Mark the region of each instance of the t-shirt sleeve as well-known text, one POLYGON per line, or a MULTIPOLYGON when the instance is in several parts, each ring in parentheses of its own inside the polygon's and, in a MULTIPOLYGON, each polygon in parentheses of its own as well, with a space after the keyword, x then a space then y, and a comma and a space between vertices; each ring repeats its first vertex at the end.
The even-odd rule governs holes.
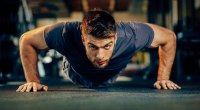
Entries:
POLYGON ((57 23, 48 27, 44 30, 44 38, 49 49, 53 49, 57 51, 62 54, 64 54, 65 42, 63 35, 64 25, 66 24, 62 23, 57 23))
POLYGON ((153 40, 154 36, 154 34, 153 29, 149 26, 143 23, 134 23, 134 24, 133 28, 134 26, 135 38, 135 43, 134 43, 136 51, 137 50, 141 50, 139 49, 145 48, 150 46, 153 40))

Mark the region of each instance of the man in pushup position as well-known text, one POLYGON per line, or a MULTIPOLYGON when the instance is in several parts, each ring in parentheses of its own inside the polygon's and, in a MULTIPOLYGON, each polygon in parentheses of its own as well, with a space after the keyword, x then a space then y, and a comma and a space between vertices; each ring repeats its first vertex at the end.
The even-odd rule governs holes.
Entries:
POLYGON ((156 25, 146 23, 128 22, 122 22, 116 23, 114 19, 110 14, 105 11, 101 10, 90 10, 85 16, 81 22, 71 22, 57 23, 53 25, 41 27, 30 31, 25 33, 21 36, 20 43, 20 54, 25 76, 27 83, 20 85, 16 92, 28 92, 33 91, 35 92, 41 90, 47 91, 48 87, 40 83, 38 72, 37 63, 38 57, 37 50, 54 49, 63 55, 64 59, 64 71, 69 77, 72 82, 89 88, 93 88, 101 86, 106 86, 113 83, 117 77, 130 61, 134 54, 141 49, 146 48, 159 48, 159 66, 157 80, 154 84, 154 87, 158 89, 181 89, 178 85, 171 81, 170 80, 170 75, 175 55, 176 49, 176 37, 173 31, 156 25))

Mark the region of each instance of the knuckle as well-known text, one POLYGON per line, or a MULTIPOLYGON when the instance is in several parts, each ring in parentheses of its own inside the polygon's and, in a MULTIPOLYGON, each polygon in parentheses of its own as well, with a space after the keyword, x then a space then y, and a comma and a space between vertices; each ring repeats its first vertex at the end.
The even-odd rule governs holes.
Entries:
POLYGON ((25 85, 21 85, 21 86, 18 87, 21 88, 25 85))

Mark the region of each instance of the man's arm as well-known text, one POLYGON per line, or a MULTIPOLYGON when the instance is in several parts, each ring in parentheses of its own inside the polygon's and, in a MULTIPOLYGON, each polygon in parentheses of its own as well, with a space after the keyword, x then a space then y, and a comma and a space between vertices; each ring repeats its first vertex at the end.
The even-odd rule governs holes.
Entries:
POLYGON ((25 76, 27 83, 24 84, 20 86, 19 87, 16 91, 19 92, 30 92, 31 90, 31 89, 36 92, 38 90, 43 90, 47 91, 48 87, 40 84, 39 75, 38 71, 37 64, 38 57, 37 50, 42 50, 47 48, 47 46, 44 39, 44 29, 48 26, 44 26, 25 33, 21 36, 20 41, 20 56, 22 63, 25 75, 25 76))
POLYGON ((171 71, 175 56, 176 50, 176 36, 173 31, 170 30, 156 25, 150 24, 146 24, 148 25, 153 29, 154 33, 154 38, 150 46, 152 48, 157 48, 158 46, 159 50, 158 52, 159 54, 159 65, 157 81, 154 83, 154 87, 158 89, 162 89, 160 88, 167 89, 182 89, 178 85, 171 81, 170 82, 170 77, 171 71))

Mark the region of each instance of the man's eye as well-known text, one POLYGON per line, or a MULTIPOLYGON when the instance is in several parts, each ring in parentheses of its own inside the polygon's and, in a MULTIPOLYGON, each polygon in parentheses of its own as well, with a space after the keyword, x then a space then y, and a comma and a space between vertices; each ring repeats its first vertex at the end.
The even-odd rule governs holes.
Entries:
POLYGON ((91 45, 90 47, 89 45, 89 48, 94 49, 98 49, 96 47, 91 45))
POLYGON ((108 48, 109 50, 111 46, 110 45, 107 45, 103 47, 108 50, 108 48))

